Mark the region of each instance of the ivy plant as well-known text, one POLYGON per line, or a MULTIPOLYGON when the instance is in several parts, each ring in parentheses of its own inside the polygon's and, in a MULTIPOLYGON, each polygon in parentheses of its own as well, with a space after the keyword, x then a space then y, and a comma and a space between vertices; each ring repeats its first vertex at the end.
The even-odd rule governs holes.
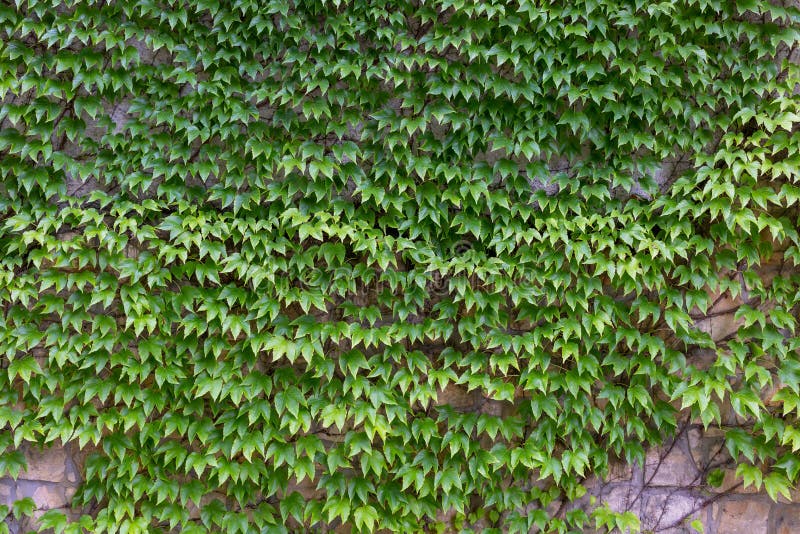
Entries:
MULTIPOLYGON (((639 462, 686 418, 722 429, 738 477, 775 497, 789 495, 800 474, 800 270, 800 100, 797 56, 800 16, 796 3, 766 0, 541 0, 394 0, 358 1, 212 0, 17 0, 0 5, 0 476, 18 477, 26 468, 23 447, 71 445, 88 455, 71 513, 47 512, 37 523, 56 532, 281 532, 334 529, 400 531, 581 532, 587 528, 636 529, 636 518, 599 505, 573 507, 589 477, 604 476, 614 462, 639 462), (714 328, 722 313, 732 314, 729 332, 714 328)), ((1 512, 28 516, 31 502, 1 512)))

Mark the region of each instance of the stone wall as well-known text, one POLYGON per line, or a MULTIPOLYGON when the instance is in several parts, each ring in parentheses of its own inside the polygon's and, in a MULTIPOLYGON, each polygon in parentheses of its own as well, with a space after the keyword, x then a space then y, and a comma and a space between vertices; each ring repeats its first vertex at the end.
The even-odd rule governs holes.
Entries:
MULTIPOLYGON (((800 488, 792 494, 793 503, 781 498, 775 503, 765 493, 746 488, 734 477, 735 463, 725 449, 723 429, 711 427, 705 430, 699 421, 684 421, 676 434, 661 447, 648 451, 644 465, 615 465, 606 479, 595 478, 585 481, 589 493, 581 500, 561 507, 564 514, 571 506, 589 509, 591 496, 618 512, 630 511, 639 517, 643 533, 686 534, 699 532, 691 526, 701 524, 704 534, 800 534, 800 488), (713 471, 722 476, 718 486, 709 485, 708 477, 713 471)), ((75 519, 83 514, 92 513, 91 506, 76 508, 69 506, 80 484, 82 467, 89 450, 77 451, 77 444, 40 449, 27 443, 22 449, 28 467, 16 480, 0 477, 0 504, 10 506, 16 499, 31 498, 37 507, 33 517, 19 522, 6 518, 10 534, 21 534, 36 529, 35 519, 49 509, 60 509, 75 519)), ((740 325, 734 318, 735 312, 747 297, 747 288, 743 286, 741 294, 734 298, 723 295, 712 296, 713 305, 704 315, 695 317, 695 325, 717 342, 734 334, 740 325)), ((477 391, 468 392, 454 385, 441 392, 438 400, 460 410, 504 415, 508 406, 504 403, 488 400, 477 391)), ((762 266, 759 273, 765 283, 785 275, 783 262, 771 262, 762 266)), ((714 352, 700 351, 687 354, 693 366, 708 366, 715 358, 714 352)), ((742 423, 728 406, 721 406, 722 425, 735 426, 742 423)), ((307 495, 314 494, 314 485, 307 481, 302 486, 293 488, 307 495)), ((768 403, 775 388, 764 392, 763 400, 768 403)), ((199 517, 199 511, 194 507, 192 516, 199 517)), ((761 311, 768 311, 769 304, 764 304, 761 311)))
MULTIPOLYGON (((698 532, 689 525, 693 520, 700 520, 706 534, 785 534, 800 533, 800 491, 794 497, 798 504, 790 503, 782 499, 774 503, 766 494, 743 488, 735 479, 731 460, 725 450, 721 431, 712 429, 703 430, 701 426, 688 424, 682 427, 677 436, 663 447, 649 451, 645 465, 626 466, 621 464, 613 467, 605 480, 593 479, 586 482, 589 492, 586 497, 570 506, 589 506, 589 496, 593 495, 617 511, 631 511, 640 518, 643 533, 679 534, 698 532), (725 475, 720 486, 711 488, 706 481, 707 473, 720 468, 725 475)), ((30 497, 38 507, 34 517, 50 509, 61 509, 74 517, 91 511, 70 508, 69 503, 79 484, 83 453, 69 447, 55 447, 42 450, 27 445, 24 450, 28 466, 27 472, 22 472, 16 481, 9 478, 0 478, 0 504, 11 505, 14 500, 30 497)), ((21 524, 9 522, 11 534, 21 534, 35 527, 33 519, 21 524)))
MULTIPOLYGON (((49 509, 58 509, 80 516, 80 511, 71 509, 70 503, 81 481, 81 459, 84 455, 78 451, 73 451, 72 445, 42 449, 26 444, 21 448, 26 460, 28 470, 21 472, 16 481, 10 478, 0 478, 0 505, 11 506, 13 502, 27 497, 32 499, 36 506, 35 518, 49 509)), ((23 533, 36 527, 32 520, 24 521, 20 523, 8 520, 11 534, 23 533)))
MULTIPOLYGON (((764 493, 745 487, 735 479, 733 462, 725 450, 722 432, 710 428, 705 431, 698 425, 685 425, 677 436, 663 447, 649 451, 644 466, 617 466, 606 479, 589 481, 590 493, 607 502, 614 511, 631 511, 641 519, 642 532, 670 534, 686 534, 698 532, 690 524, 699 519, 706 534, 781 534, 800 533, 800 505, 791 503, 781 498, 775 503, 764 493), (707 483, 707 474, 718 469, 723 472, 722 484, 714 488, 707 483)), ((793 500, 800 503, 800 493, 793 500)))
MULTIPOLYGON (((690 525, 699 520, 704 534, 800 534, 800 489, 793 493, 793 503, 781 498, 775 503, 764 493, 743 486, 734 476, 735 464, 725 450, 722 430, 711 428, 704 430, 699 423, 686 421, 675 436, 660 448, 649 451, 644 465, 615 465, 606 479, 592 478, 585 483, 589 491, 585 497, 569 506, 589 508, 591 496, 619 512, 630 511, 640 518, 643 533, 681 534, 699 532, 690 525), (716 469, 722 472, 722 483, 715 488, 708 484, 707 476, 716 469)), ((31 498, 37 508, 32 518, 21 522, 6 519, 11 534, 20 534, 36 529, 35 518, 48 510, 59 509, 76 518, 82 514, 92 512, 90 507, 79 509, 69 505, 81 482, 81 466, 88 451, 80 451, 73 445, 43 449, 26 444, 22 450, 29 467, 16 480, 0 477, 0 505, 10 506, 16 499, 31 498)), ((706 316, 696 318, 696 325, 717 340, 730 336, 739 326, 732 318, 742 299, 717 298, 706 316)), ((464 410, 479 410, 496 415, 503 415, 503 404, 485 400, 476 392, 466 393, 456 385, 442 392, 439 401, 464 410)), ((667 187, 689 164, 680 158, 665 161, 654 177, 659 187, 667 187)), ((124 102, 107 111, 120 131, 125 122, 128 102, 124 102)), ((68 190, 71 195, 87 194, 97 185, 68 179, 68 190)), ((778 264, 766 265, 761 274, 766 281, 783 274, 778 264)), ((155 61, 150 52, 142 43, 133 42, 146 62, 155 61)), ((98 137, 105 131, 90 120, 87 130, 89 137, 98 137)), ((779 59, 787 58, 794 62, 800 61, 800 49, 783 52, 779 59)), ((709 364, 714 355, 694 354, 695 365, 709 364)), ((555 192, 554 184, 532 183, 534 189, 542 188, 551 194, 555 192)), ((309 494, 314 492, 313 485, 307 481, 296 490, 309 494)), ((725 423, 736 422, 728 409, 723 418, 725 423)), ((637 186, 634 193, 647 198, 649 194, 637 186)), ((490 164, 496 160, 493 154, 485 154, 485 158, 490 164)))
MULTIPOLYGON (((791 496, 796 504, 781 498, 775 503, 764 493, 743 486, 734 476, 735 464, 725 448, 723 429, 711 427, 705 430, 699 422, 684 420, 676 433, 662 447, 648 451, 644 465, 615 465, 605 480, 595 478, 587 481, 588 494, 580 500, 562 507, 562 514, 570 507, 589 507, 592 495, 618 512, 630 511, 639 516, 643 533, 681 534, 698 532, 690 524, 699 519, 705 534, 783 534, 800 533, 800 489, 791 496), (719 485, 709 485, 708 475, 716 473, 719 485)), ((10 505, 16 500, 30 497, 36 505, 35 517, 19 524, 7 519, 11 534, 20 534, 36 527, 34 519, 49 509, 61 509, 74 518, 92 511, 89 507, 83 509, 71 508, 70 502, 80 483, 83 463, 88 451, 78 451, 76 443, 63 447, 52 447, 44 450, 25 444, 22 450, 29 467, 15 480, 0 477, 0 504, 10 505)), ((696 326, 709 333, 716 342, 739 328, 733 314, 742 302, 742 295, 734 299, 718 297, 706 315, 696 318, 696 326)), ((503 415, 504 403, 488 401, 477 391, 467 392, 459 386, 450 386, 439 394, 439 401, 460 409, 503 415)), ((759 273, 766 282, 784 274, 782 263, 767 263, 759 273)), ((728 406, 721 406, 722 424, 732 426, 742 423, 728 406)), ((709 365, 714 354, 698 353, 688 355, 696 366, 709 365)), ((314 492, 313 484, 307 482, 297 490, 309 494, 314 492)), ((773 391, 764 391, 764 399, 767 403, 773 391)))

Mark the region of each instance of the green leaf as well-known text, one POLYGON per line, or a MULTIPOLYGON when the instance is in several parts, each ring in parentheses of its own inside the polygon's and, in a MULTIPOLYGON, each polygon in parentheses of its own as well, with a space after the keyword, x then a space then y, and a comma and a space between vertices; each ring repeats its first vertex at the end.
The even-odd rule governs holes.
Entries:
POLYGON ((25 497, 25 498, 14 501, 11 508, 14 518, 19 519, 26 517, 32 517, 34 512, 36 509, 36 504, 31 497, 25 497))
POLYGON ((715 487, 719 487, 722 485, 724 477, 724 471, 718 468, 713 470, 708 474, 707 478, 707 482, 710 486, 715 487))

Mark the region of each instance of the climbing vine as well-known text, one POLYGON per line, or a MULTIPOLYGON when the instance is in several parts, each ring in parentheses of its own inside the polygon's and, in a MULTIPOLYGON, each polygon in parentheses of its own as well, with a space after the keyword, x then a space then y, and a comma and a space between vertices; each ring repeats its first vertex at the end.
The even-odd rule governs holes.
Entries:
MULTIPOLYGON (((799 10, 788 2, 704 0, 447 1, 123 0, 115 2, 20 0, 0 4, 0 476, 17 477, 25 467, 21 446, 72 444, 89 452, 75 504, 85 515, 49 511, 38 519, 42 528, 62 532, 283 532, 335 528, 399 531, 580 532, 588 528, 636 528, 636 518, 604 507, 567 505, 585 495, 584 479, 606 473, 613 462, 642 462, 647 447, 661 443, 686 418, 721 429, 742 481, 788 497, 800 471, 800 340, 796 331, 800 299, 800 150, 798 72, 799 10), (720 337, 699 320, 724 304, 735 309, 736 328, 720 337)), ((22 501, 1 514, 31 515, 30 501, 22 501)))

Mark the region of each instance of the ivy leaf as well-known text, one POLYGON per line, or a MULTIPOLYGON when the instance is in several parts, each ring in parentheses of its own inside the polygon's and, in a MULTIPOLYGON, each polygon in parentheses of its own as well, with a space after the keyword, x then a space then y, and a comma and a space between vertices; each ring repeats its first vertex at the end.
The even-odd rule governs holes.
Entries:
POLYGON ((14 501, 12 505, 11 512, 15 519, 21 519, 25 517, 32 517, 34 512, 36 509, 36 505, 32 498, 26 496, 25 498, 14 501))

